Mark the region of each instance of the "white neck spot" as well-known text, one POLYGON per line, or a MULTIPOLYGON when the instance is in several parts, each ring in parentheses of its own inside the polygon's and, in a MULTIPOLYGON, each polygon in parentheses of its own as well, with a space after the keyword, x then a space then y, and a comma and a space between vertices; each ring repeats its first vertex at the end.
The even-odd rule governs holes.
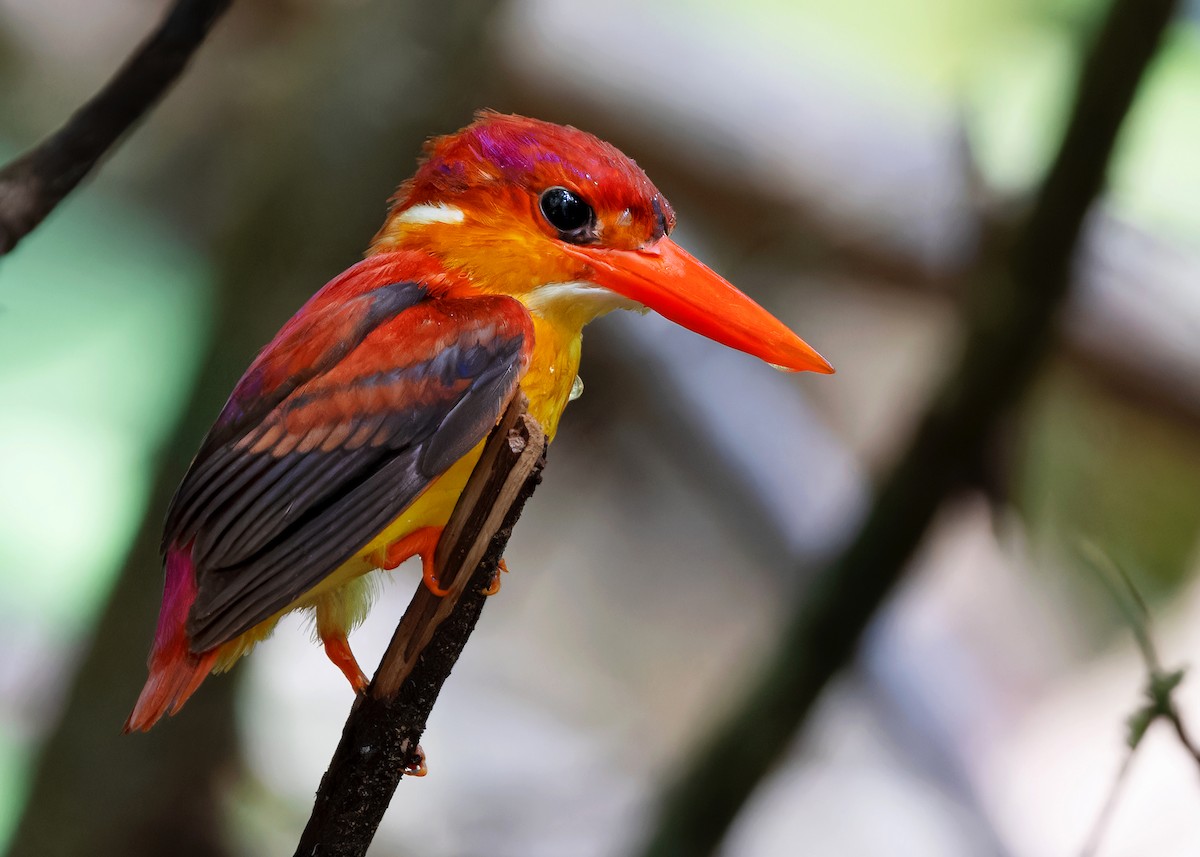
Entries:
POLYGON ((397 222, 419 225, 438 223, 455 224, 462 223, 465 218, 464 212, 459 208, 444 204, 421 204, 413 205, 396 216, 397 222))

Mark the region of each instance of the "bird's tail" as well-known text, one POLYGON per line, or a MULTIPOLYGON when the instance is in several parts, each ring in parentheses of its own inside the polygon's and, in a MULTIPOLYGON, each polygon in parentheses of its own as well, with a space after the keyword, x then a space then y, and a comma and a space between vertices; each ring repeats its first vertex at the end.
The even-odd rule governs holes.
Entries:
POLYGON ((164 714, 177 712, 213 668, 219 649, 196 654, 191 651, 186 631, 187 616, 197 592, 190 545, 185 548, 173 547, 167 552, 163 601, 149 661, 149 676, 133 710, 122 731, 148 731, 164 714))

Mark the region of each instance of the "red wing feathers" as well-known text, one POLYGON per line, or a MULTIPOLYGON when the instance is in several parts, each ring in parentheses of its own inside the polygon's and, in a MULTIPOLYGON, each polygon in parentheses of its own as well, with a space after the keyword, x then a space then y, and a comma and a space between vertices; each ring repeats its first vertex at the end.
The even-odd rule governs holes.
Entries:
POLYGON ((200 458, 208 446, 219 444, 256 422, 300 385, 331 367, 361 343, 364 338, 381 324, 426 297, 428 290, 414 282, 414 269, 418 267, 410 254, 393 253, 373 256, 352 267, 324 287, 293 316, 258 356, 239 382, 201 449, 200 458))
POLYGON ((520 303, 507 297, 436 297, 414 282, 373 283, 350 294, 341 277, 312 299, 257 359, 235 391, 184 480, 169 512, 164 542, 168 549, 190 544, 197 592, 186 622, 192 652, 203 652, 232 639, 277 612, 339 567, 394 520, 428 484, 487 435, 516 388, 527 363, 533 335, 528 313, 520 303), (342 285, 341 300, 329 300, 327 291, 342 285))

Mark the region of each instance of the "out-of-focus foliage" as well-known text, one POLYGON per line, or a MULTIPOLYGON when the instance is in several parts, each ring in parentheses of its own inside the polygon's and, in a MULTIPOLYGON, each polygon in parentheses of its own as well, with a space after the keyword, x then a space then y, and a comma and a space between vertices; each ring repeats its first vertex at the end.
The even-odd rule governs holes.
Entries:
POLYGON ((696 10, 722 17, 727 25, 738 17, 757 37, 802 46, 807 51, 817 50, 854 65, 856 78, 884 81, 901 89, 934 91, 961 90, 985 59, 1007 54, 1013 46, 1005 40, 1020 31, 1038 30, 1076 43, 1102 4, 1096 0, 987 0, 977 3, 961 3, 956 0, 850 0, 840 3, 826 3, 819 0, 763 0, 739 5, 735 10, 719 0, 671 0, 671 4, 680 14, 696 10))
POLYGON ((5 335, 0 339, 0 397, 6 406, 0 426, 0 469, 5 475, 5 490, 0 496, 0 566, 25 572, 0 576, 0 603, 17 605, 54 623, 80 623, 107 588, 106 573, 122 555, 154 461, 146 456, 171 426, 192 377, 200 340, 209 335, 204 263, 169 230, 148 220, 138 208, 102 195, 85 195, 75 204, 66 207, 0 266, 5 335))
MULTIPOLYGON (((985 0, 973 3, 949 0, 851 0, 832 4, 818 0, 761 0, 732 7, 717 0, 667 0, 673 14, 701 15, 730 38, 754 39, 809 61, 816 55, 837 69, 843 80, 876 93, 892 91, 911 105, 942 107, 955 102, 969 129, 974 151, 995 186, 1011 193, 1025 189, 1041 174, 1057 140, 1068 90, 1078 62, 1081 43, 1104 4, 1095 0, 985 0)), ((1200 211, 1194 189, 1200 186, 1200 160, 1194 156, 1194 142, 1200 135, 1200 33, 1195 26, 1177 28, 1165 45, 1131 115, 1113 170, 1112 185, 1116 204, 1149 225, 1200 236, 1200 211)))
MULTIPOLYGON (((0 264, 0 562, 0 645, 23 656, 9 658, 0 669, 0 687, 37 686, 39 675, 50 675, 63 666, 56 660, 104 599, 142 511, 154 465, 152 454, 171 427, 188 392, 203 337, 209 336, 205 263, 171 231, 128 202, 95 192, 78 194, 0 264)), ((6 836, 20 802, 29 747, 15 717, 23 706, 38 706, 39 700, 6 696, 0 706, 0 839, 6 836)))
MULTIPOLYGON (((1116 208, 1142 224, 1200 243, 1200 208, 1196 204, 1194 188, 1200 186, 1200 161, 1195 157, 1192 143, 1200 134, 1200 33, 1196 27, 1179 27, 1167 40, 1132 110, 1110 174, 1111 199, 1116 208)), ((1043 169, 1058 133, 1063 101, 1077 57, 1070 43, 1044 30, 1026 31, 1011 43, 1015 53, 982 72, 977 86, 969 88, 966 103, 979 156, 991 180, 1010 192, 1029 187, 1043 169)))
MULTIPOLYGON (((1017 499, 1032 532, 1044 545, 1063 552, 1066 562, 1084 537, 1124 567, 1135 571, 1146 594, 1161 600, 1188 580, 1200 530, 1200 439, 1194 431, 1167 423, 1138 407, 1107 394, 1077 373, 1060 369, 1043 382, 1031 406, 1024 432, 1028 441, 1021 464, 1017 499)), ((1086 587, 1094 597, 1103 597, 1088 574, 1086 587)))

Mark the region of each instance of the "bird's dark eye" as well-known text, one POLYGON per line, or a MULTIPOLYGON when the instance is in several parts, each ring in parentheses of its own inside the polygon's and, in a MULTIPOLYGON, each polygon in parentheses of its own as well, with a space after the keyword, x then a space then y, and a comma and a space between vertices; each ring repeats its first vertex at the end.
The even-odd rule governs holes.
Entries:
POLYGON ((563 187, 552 187, 542 192, 539 202, 541 212, 546 219, 558 232, 561 239, 573 243, 585 243, 593 238, 595 215, 592 207, 577 194, 563 187))

